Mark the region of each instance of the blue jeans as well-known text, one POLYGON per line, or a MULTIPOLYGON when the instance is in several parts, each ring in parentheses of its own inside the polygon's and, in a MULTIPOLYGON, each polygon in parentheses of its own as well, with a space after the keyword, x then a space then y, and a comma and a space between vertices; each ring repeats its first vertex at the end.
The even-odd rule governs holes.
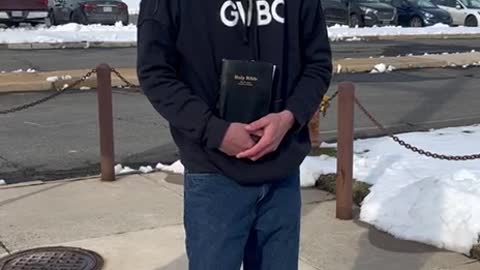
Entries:
POLYGON ((277 183, 254 186, 243 186, 228 178, 215 174, 186 174, 185 179, 184 216, 187 256, 189 260, 189 270, 239 270, 243 263, 243 270, 297 270, 298 266, 301 204, 299 172, 292 176, 277 183))

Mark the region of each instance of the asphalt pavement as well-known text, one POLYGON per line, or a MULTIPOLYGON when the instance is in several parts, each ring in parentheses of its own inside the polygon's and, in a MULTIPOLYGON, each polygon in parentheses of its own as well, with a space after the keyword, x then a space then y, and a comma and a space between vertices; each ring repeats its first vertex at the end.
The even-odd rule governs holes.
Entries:
MULTIPOLYGON (((48 102, 24 111, 0 116, 0 179, 5 179, 9 183, 36 180, 48 180, 97 174, 99 170, 99 161, 96 93, 92 91, 73 91, 64 94, 48 102)), ((480 95, 478 88, 480 81, 480 68, 468 69, 436 69, 409 71, 399 71, 387 74, 367 74, 337 75, 328 94, 333 93, 339 81, 355 81, 358 99, 383 123, 396 132, 402 132, 449 126, 480 123, 480 109, 478 102, 480 95)), ((156 113, 144 96, 136 92, 125 90, 116 90, 114 94, 115 148, 117 162, 137 168, 141 165, 154 165, 158 162, 168 163, 179 159, 170 135, 167 122, 156 113)), ((9 108, 41 98, 48 94, 44 93, 25 93, 5 94, 0 96, 0 110, 9 108)), ((336 135, 336 106, 334 102, 326 117, 321 120, 322 138, 327 141, 334 140, 336 135)), ((366 137, 383 135, 357 110, 355 123, 357 137, 366 137)))
MULTIPOLYGON (((105 62, 114 67, 135 67, 136 63, 136 48, 91 48, 89 49, 40 50, 10 50, 6 49, 0 50, 0 71, 12 71, 20 69, 25 70, 29 68, 33 68, 39 71, 65 70, 91 68, 96 66, 100 62, 105 62)), ((479 41, 475 39, 416 39, 414 40, 390 40, 339 42, 332 42, 333 51, 335 59, 354 58, 366 58, 371 57, 407 55, 411 53, 416 55, 420 55, 426 53, 445 53, 468 52, 479 49, 479 41)))

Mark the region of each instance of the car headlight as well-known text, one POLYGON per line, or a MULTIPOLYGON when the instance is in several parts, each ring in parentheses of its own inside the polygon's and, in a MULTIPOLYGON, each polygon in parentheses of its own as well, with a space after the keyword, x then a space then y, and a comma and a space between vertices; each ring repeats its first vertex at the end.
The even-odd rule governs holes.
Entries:
POLYGON ((431 13, 427 12, 423 12, 423 14, 425 17, 430 19, 434 17, 435 16, 431 13))
POLYGON ((377 14, 378 12, 379 11, 371 8, 365 7, 360 7, 361 10, 366 13, 370 13, 377 14))

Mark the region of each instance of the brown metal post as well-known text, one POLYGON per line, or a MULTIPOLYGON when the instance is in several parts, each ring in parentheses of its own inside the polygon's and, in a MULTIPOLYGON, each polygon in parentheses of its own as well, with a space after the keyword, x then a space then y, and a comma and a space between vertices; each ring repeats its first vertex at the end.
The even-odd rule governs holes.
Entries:
POLYGON ((310 121, 309 124, 309 130, 310 134, 311 142, 312 149, 318 149, 320 146, 321 145, 320 140, 320 126, 319 128, 320 122, 320 110, 318 110, 314 115, 310 121))
POLYGON ((339 93, 338 98, 338 128, 337 141, 338 145, 337 156, 337 168, 336 191, 336 218, 344 220, 349 220, 353 218, 353 210, 352 206, 353 202, 353 197, 352 193, 353 185, 353 160, 354 120, 354 100, 355 92, 353 83, 339 83, 338 89, 339 93))
POLYGON ((99 127, 100 143, 101 165, 101 181, 115 181, 114 164, 114 151, 113 128, 113 119, 112 96, 111 69, 107 64, 101 64, 96 67, 97 73, 97 89, 98 105, 99 127))

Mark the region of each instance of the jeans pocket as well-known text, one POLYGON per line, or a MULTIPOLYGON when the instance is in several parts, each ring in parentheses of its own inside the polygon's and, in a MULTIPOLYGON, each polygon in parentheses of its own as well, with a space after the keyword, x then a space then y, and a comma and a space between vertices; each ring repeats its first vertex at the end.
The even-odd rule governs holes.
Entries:
POLYGON ((188 190, 193 190, 197 191, 204 190, 210 190, 215 187, 220 185, 220 183, 224 180, 224 176, 214 173, 185 173, 185 189, 188 190))

